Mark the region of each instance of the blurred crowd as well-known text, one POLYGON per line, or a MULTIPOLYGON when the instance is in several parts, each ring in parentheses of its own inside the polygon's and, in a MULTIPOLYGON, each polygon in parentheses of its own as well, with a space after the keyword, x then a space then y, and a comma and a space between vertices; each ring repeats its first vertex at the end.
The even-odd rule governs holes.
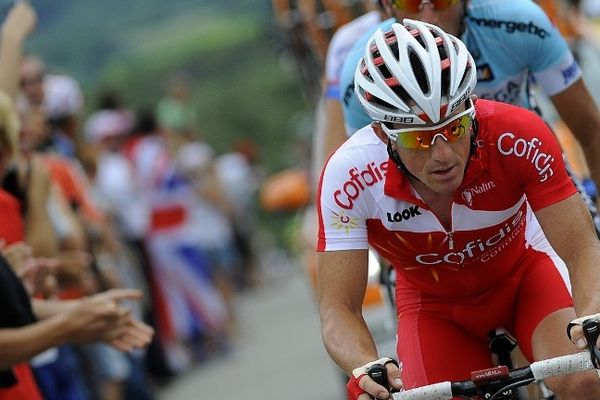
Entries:
POLYGON ((31 352, 15 350, 14 362, 0 363, 0 399, 154 399, 152 384, 175 376, 231 350, 236 334, 235 294, 256 285, 256 252, 253 240, 255 198, 260 177, 256 167, 257 149, 250 139, 239 139, 228 153, 219 154, 203 140, 190 95, 191 77, 177 71, 169 79, 164 97, 153 107, 133 112, 116 92, 110 90, 95 99, 85 99, 79 83, 71 76, 51 70, 38 55, 22 54, 24 41, 35 30, 36 11, 25 1, 15 3, 2 25, 0 48, 0 277, 0 299, 6 318, 0 318, 0 346, 33 345, 31 352), (88 324, 54 340, 41 340, 57 329, 42 330, 46 315, 39 305, 58 305, 55 314, 71 325, 77 317, 88 324), (111 318, 121 320, 123 327, 115 333, 114 324, 95 325, 96 313, 105 306, 110 308, 111 318), (28 338, 25 331, 30 327, 44 333, 28 338), (7 296, 14 292, 19 304, 7 296))

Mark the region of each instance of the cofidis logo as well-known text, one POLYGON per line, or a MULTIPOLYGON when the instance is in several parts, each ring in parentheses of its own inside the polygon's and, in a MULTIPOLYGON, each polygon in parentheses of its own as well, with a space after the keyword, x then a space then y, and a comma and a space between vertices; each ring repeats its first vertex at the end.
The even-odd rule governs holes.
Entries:
POLYGON ((461 264, 479 260, 485 263, 497 256, 512 243, 514 239, 520 236, 523 232, 525 225, 525 213, 520 209, 513 218, 499 227, 498 231, 488 237, 482 238, 477 238, 466 243, 462 250, 444 253, 431 252, 417 255, 415 259, 419 264, 428 265, 445 264, 461 264))
POLYGON ((541 150, 542 141, 535 137, 528 141, 522 138, 517 139, 513 133, 507 132, 499 136, 497 144, 499 152, 503 155, 508 156, 512 155, 518 158, 523 158, 529 161, 535 168, 540 177, 540 182, 544 182, 554 174, 552 163, 556 160, 553 156, 542 151, 541 150))
POLYGON ((351 210, 354 206, 354 202, 366 188, 376 184, 384 179, 387 169, 387 161, 377 165, 373 162, 369 163, 364 169, 359 171, 356 167, 353 168, 348 171, 349 178, 344 183, 341 188, 335 191, 333 195, 335 203, 340 207, 347 210, 351 210))

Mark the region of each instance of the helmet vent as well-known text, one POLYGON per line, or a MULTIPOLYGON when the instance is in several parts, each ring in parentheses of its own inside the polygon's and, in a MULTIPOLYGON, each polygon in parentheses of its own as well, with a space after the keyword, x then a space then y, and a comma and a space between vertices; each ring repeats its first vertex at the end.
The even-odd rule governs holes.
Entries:
POLYGON ((421 91, 426 94, 430 93, 430 86, 424 66, 420 58, 414 49, 409 47, 408 51, 411 68, 415 75, 416 79, 421 91))
POLYGON ((393 87, 394 93, 406 104, 412 104, 415 102, 414 101, 410 95, 404 88, 402 85, 397 85, 393 87))
POLYGON ((371 95, 370 94, 371 99, 370 101, 382 107, 392 110, 394 109, 394 106, 386 102, 378 97, 371 95))

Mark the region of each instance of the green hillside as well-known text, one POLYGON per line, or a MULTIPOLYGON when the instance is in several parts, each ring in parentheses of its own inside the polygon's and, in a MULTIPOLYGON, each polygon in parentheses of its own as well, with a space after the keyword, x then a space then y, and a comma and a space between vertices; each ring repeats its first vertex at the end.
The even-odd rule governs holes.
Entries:
POLYGON ((272 38, 273 29, 268 0, 231 0, 227 1, 197 0, 113 0, 43 1, 32 1, 39 13, 40 25, 26 46, 28 50, 42 55, 52 69, 69 73, 81 81, 90 107, 97 91, 108 86, 119 90, 133 109, 153 105, 164 92, 164 80, 171 70, 183 69, 195 78, 194 99, 202 125, 200 130, 208 141, 223 152, 236 137, 247 136, 254 138, 261 146, 261 154, 268 170, 276 170, 290 165, 290 158, 286 151, 298 129, 292 121, 308 107, 296 74, 278 53, 272 38))

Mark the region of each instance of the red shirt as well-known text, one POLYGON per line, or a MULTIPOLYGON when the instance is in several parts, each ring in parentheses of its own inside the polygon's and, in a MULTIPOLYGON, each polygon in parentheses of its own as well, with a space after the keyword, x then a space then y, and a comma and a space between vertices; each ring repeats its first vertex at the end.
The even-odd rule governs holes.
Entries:
MULTIPOLYGON (((7 244, 12 244, 24 240, 24 222, 21 215, 21 206, 18 200, 4 190, 0 189, 0 239, 4 240, 7 244)), ((26 363, 22 363, 13 367, 12 371, 17 380, 16 384, 8 388, 0 387, 0 400, 43 400, 31 372, 30 366, 26 363)))
POLYGON ((21 206, 18 200, 10 194, 2 189, 0 189, 0 239, 4 240, 6 244, 10 244, 24 240, 24 222, 21 213, 21 206))

